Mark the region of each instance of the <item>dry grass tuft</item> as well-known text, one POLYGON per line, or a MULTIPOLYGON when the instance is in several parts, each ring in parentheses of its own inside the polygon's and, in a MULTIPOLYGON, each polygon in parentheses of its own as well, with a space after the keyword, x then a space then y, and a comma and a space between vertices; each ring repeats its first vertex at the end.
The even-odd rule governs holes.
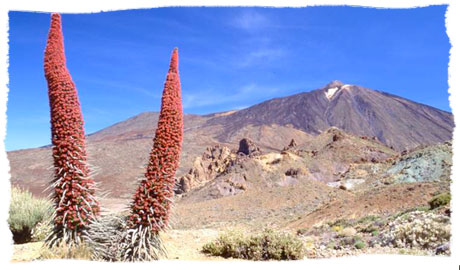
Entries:
POLYGON ((65 244, 61 244, 61 245, 50 248, 44 245, 40 251, 40 259, 71 259, 88 260, 92 260, 92 250, 87 246, 83 244, 78 245, 74 245, 70 247, 65 244))

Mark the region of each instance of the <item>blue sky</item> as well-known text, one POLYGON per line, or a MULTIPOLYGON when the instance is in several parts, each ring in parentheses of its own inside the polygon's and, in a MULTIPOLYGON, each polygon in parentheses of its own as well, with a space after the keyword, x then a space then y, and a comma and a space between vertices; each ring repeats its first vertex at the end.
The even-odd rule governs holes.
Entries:
MULTIPOLYGON (((160 99, 172 49, 178 46, 184 110, 187 113, 203 114, 242 108, 276 97, 285 96, 320 88, 332 80, 336 80, 380 90, 449 111, 447 75, 450 44, 445 31, 445 6, 433 6, 416 9, 382 9, 351 7, 264 8, 164 8, 83 14, 63 14, 63 29, 68 68, 78 89, 87 134, 146 111, 159 111, 160 99)), ((7 132, 5 143, 7 151, 46 145, 50 143, 49 108, 46 83, 43 70, 43 56, 50 20, 49 13, 9 12, 9 71, 10 79, 7 109, 7 132)))

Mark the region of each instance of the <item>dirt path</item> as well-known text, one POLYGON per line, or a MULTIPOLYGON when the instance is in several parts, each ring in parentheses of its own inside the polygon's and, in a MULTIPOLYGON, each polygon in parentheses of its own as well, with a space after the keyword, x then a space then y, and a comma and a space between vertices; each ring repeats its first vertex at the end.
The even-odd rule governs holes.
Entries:
POLYGON ((11 262, 20 262, 31 261, 35 260, 39 257, 40 251, 43 245, 43 242, 34 242, 30 243, 13 245, 13 254, 11 258, 11 262))
POLYGON ((214 229, 192 229, 190 230, 172 230, 167 233, 163 238, 164 243, 166 248, 168 252, 168 259, 189 260, 226 260, 221 257, 208 256, 200 252, 203 245, 217 238, 219 234, 219 231, 214 229))

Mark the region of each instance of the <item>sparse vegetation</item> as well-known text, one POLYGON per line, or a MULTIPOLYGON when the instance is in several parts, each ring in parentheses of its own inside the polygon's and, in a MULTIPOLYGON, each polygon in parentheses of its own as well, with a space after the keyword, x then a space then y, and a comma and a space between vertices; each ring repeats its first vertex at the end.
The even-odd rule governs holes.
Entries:
POLYGON ((450 193, 443 193, 435 196, 429 201, 430 209, 435 209, 439 207, 447 205, 450 203, 451 197, 450 193))
POLYGON ((355 236, 357 232, 353 227, 348 227, 346 228, 345 228, 338 232, 338 236, 344 237, 348 237, 355 236))
POLYGON ((307 248, 307 256, 315 257, 331 257, 358 254, 363 252, 367 252, 367 247, 376 248, 386 248, 390 247, 396 251, 401 250, 408 250, 406 254, 428 254, 433 255, 446 254, 450 254, 450 246, 449 242, 450 234, 450 217, 443 212, 435 211, 431 211, 429 206, 423 206, 407 209, 390 215, 390 214, 379 216, 368 216, 358 219, 342 219, 331 222, 325 225, 315 227, 307 233, 302 234, 302 237, 312 237, 314 242, 314 248, 307 248), (348 226, 343 228, 344 224, 348 226))
POLYGON ((298 234, 296 235, 306 235, 308 233, 308 229, 306 228, 300 228, 302 229, 298 229, 296 233, 298 234))
POLYGON ((356 242, 355 241, 354 247, 357 249, 362 249, 366 247, 366 245, 363 241, 359 240, 356 242))
POLYGON ((377 216, 371 215, 367 216, 366 216, 362 218, 357 221, 358 224, 365 224, 367 223, 379 221, 381 218, 377 216))
POLYGON ((413 248, 434 250, 441 245, 448 243, 450 239, 450 221, 449 217, 429 212, 415 211, 401 216, 389 223, 389 229, 385 232, 383 242, 387 245, 400 248, 413 248))
MULTIPOLYGON (((370 233, 374 235, 378 232, 379 228, 380 227, 375 224, 376 223, 372 223, 370 224, 365 227, 360 229, 359 231, 363 233, 370 233)), ((382 224, 381 222, 380 224, 382 224)))
POLYGON ((336 249, 337 247, 337 245, 335 241, 332 241, 328 243, 327 248, 330 249, 336 249))
POLYGON ((64 242, 62 245, 51 247, 43 246, 40 250, 39 259, 72 259, 91 260, 92 256, 92 252, 90 248, 83 244, 77 245, 67 246, 64 242))
POLYGON ((265 230, 258 234, 248 236, 240 232, 227 232, 214 241, 203 246, 202 251, 205 253, 216 256, 221 256, 227 258, 231 257, 236 258, 252 260, 293 260, 302 259, 304 255, 304 246, 301 240, 295 236, 287 233, 272 231, 274 230, 265 230))
POLYGON ((430 206, 420 206, 408 209, 398 212, 394 214, 390 217, 389 218, 390 221, 395 220, 401 217, 406 218, 410 215, 409 214, 415 211, 424 212, 426 212, 430 210, 430 206))
POLYGON ((331 229, 336 232, 338 233, 342 231, 343 229, 344 228, 340 225, 335 225, 334 227, 333 225, 331 229))
POLYGON ((10 230, 13 234, 13 239, 15 243, 24 243, 32 240, 32 231, 37 224, 49 220, 53 211, 51 202, 44 199, 35 198, 29 191, 20 189, 12 186, 11 193, 11 198, 8 221, 10 230))
POLYGON ((336 228, 342 227, 340 228, 344 228, 348 227, 353 226, 355 222, 353 220, 339 219, 332 222, 329 222, 328 225, 333 228, 337 226, 339 226, 336 228))
POLYGON ((36 242, 45 240, 47 236, 51 233, 53 229, 52 222, 50 218, 49 218, 40 222, 33 228, 31 233, 32 239, 32 241, 36 242))

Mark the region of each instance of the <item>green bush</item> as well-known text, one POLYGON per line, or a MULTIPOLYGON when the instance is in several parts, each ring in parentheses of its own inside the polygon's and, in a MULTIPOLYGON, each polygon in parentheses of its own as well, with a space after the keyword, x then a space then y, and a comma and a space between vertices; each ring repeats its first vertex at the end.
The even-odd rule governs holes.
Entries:
POLYGON ((355 243, 354 245, 356 249, 362 249, 366 247, 366 244, 362 241, 360 240, 356 242, 355 243))
POLYGON ((382 219, 378 216, 370 215, 368 216, 366 216, 362 218, 357 221, 358 224, 367 224, 373 222, 375 222, 380 220, 382 219))
POLYGON ((337 245, 335 241, 332 241, 328 243, 327 248, 330 249, 337 249, 337 245))
POLYGON ((335 249, 340 249, 351 248, 353 247, 357 249, 362 249, 367 247, 366 242, 358 235, 354 235, 356 236, 339 236, 338 241, 338 242, 335 247, 335 249))
POLYGON ((264 230, 263 232, 254 235, 246 236, 241 232, 227 232, 214 241, 203 246, 202 252, 216 256, 228 257, 253 260, 293 260, 302 259, 304 255, 304 246, 300 239, 293 235, 286 233, 276 232, 272 230, 264 230))
POLYGON ((36 198, 28 191, 13 187, 11 188, 11 198, 8 221, 10 229, 13 234, 13 239, 15 243, 25 243, 31 241, 32 235, 32 230, 39 222, 43 222, 49 220, 53 212, 52 204, 48 200, 36 198))
POLYGON ((355 225, 355 221, 351 220, 341 219, 339 219, 332 222, 328 222, 327 224, 332 228, 333 227, 338 227, 336 226, 343 228, 347 227, 351 227, 355 225))
POLYGON ((451 197, 450 193, 443 193, 433 197, 429 202, 430 208, 433 209, 437 208, 441 206, 447 205, 450 203, 451 197))

